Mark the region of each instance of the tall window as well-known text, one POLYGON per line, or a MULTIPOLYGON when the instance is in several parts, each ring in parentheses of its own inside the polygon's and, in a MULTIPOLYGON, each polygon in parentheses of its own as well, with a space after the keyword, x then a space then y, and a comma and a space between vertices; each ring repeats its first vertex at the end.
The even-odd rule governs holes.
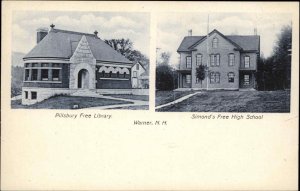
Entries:
POLYGON ((244 75, 244 85, 249 85, 250 83, 250 75, 244 75))
POLYGON ((41 72, 41 77, 42 81, 48 80, 48 69, 42 69, 41 72))
POLYGON ((118 75, 121 73, 117 72, 117 78, 121 77, 118 75))
POLYGON ((250 57, 249 56, 245 56, 244 62, 245 68, 250 68, 250 57))
POLYGON ((105 77, 105 71, 102 71, 102 77, 105 77))
POLYGON ((60 69, 52 69, 52 80, 55 81, 59 81, 60 77, 59 75, 60 71, 60 69))
POLYGON ((191 75, 186 75, 186 83, 189 84, 191 83, 191 75))
POLYGON ((233 83, 234 81, 234 76, 235 76, 233 72, 229 72, 228 75, 228 81, 229 83, 233 83))
POLYGON ((37 92, 33 92, 32 90, 31 95, 31 99, 33 100, 37 99, 37 92))
POLYGON ((220 66, 220 54, 211 54, 210 63, 211 66, 220 66))
POLYGON ((137 76, 137 72, 135 71, 133 71, 133 77, 136 78, 137 76))
POLYGON ((218 72, 211 72, 210 75, 210 83, 220 83, 220 73, 218 72))
POLYGON ((137 62, 136 66, 136 70, 139 70, 139 64, 137 62))
POLYGON ((202 65, 202 55, 201 54, 197 54, 196 57, 196 66, 198 66, 202 65))
POLYGON ((38 79, 38 69, 32 69, 32 79, 30 80, 34 81, 37 81, 38 79))
POLYGON ((25 69, 25 81, 30 81, 30 76, 29 75, 30 69, 25 69))
POLYGON ((218 39, 217 38, 213 38, 212 45, 213 48, 217 48, 218 46, 218 39))
POLYGON ((230 53, 229 56, 229 66, 234 66, 235 59, 235 55, 232 53, 230 53))
POLYGON ((112 77, 112 71, 109 72, 109 77, 112 77))
POLYGON ((186 68, 191 68, 192 63, 191 56, 187 56, 186 59, 186 68))

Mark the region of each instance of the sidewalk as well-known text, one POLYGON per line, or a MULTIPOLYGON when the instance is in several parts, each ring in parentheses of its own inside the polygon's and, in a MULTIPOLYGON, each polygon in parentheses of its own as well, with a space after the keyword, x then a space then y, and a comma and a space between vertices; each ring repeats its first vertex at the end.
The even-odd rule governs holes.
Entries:
POLYGON ((174 101, 170 102, 166 104, 160 105, 155 107, 155 109, 158 109, 168 106, 178 103, 179 103, 197 94, 202 93, 200 92, 197 92, 190 94, 182 97, 174 101))

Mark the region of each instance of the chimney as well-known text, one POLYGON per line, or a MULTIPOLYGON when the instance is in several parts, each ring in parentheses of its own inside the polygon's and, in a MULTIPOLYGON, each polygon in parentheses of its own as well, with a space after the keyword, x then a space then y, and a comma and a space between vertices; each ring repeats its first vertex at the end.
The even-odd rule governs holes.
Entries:
POLYGON ((98 31, 96 29, 94 32, 95 38, 98 38, 98 31))
POLYGON ((192 36, 192 29, 191 29, 189 30, 188 31, 188 36, 192 36))
POLYGON ((41 28, 37 29, 37 43, 39 43, 48 33, 48 28, 41 28))

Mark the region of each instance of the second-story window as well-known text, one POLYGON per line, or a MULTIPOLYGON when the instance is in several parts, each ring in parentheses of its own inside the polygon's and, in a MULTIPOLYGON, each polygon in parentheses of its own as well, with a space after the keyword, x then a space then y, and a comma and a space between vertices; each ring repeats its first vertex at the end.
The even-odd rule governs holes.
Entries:
POLYGON ((135 71, 133 71, 133 77, 136 78, 137 76, 137 72, 135 71))
POLYGON ((250 57, 249 56, 245 56, 244 63, 244 67, 246 68, 250 68, 250 57))
POLYGON ((196 66, 200 66, 202 63, 202 55, 201 54, 197 54, 196 57, 196 66))
POLYGON ((230 53, 229 56, 229 66, 234 66, 235 59, 235 55, 232 53, 230 53))
POLYGON ((220 66, 220 54, 211 54, 210 65, 213 66, 220 66))
POLYGON ((186 68, 191 68, 192 63, 191 56, 187 56, 186 59, 186 68))
POLYGON ((218 46, 218 39, 217 38, 213 38, 212 45, 213 48, 217 48, 218 46))

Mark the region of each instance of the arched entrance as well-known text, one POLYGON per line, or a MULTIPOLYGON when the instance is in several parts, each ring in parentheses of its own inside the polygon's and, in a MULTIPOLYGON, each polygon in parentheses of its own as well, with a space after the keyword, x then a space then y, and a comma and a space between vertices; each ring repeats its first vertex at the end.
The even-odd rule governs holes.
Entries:
POLYGON ((78 88, 87 89, 89 89, 89 74, 88 70, 84 69, 81 69, 78 73, 78 81, 77 85, 78 83, 78 88))

